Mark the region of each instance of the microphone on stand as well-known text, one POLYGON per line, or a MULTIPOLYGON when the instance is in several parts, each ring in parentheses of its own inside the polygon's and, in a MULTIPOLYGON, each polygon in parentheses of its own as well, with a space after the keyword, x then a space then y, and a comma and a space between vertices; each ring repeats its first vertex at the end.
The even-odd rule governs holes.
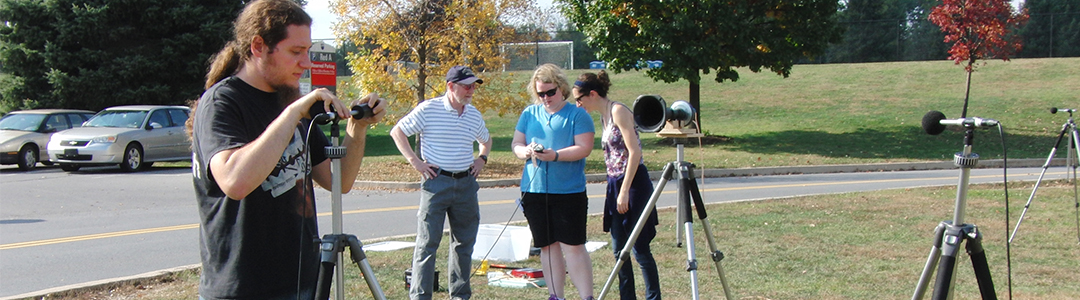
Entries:
POLYGON ((993 127, 999 125, 998 121, 991 119, 985 119, 977 117, 954 119, 946 119, 945 115, 938 111, 930 111, 922 118, 922 127, 926 133, 933 135, 937 135, 941 133, 946 129, 948 125, 958 125, 966 127, 972 127, 976 128, 981 127, 993 127))
POLYGON ((1070 113, 1070 114, 1077 111, 1076 109, 1059 109, 1055 107, 1050 108, 1050 110, 1051 114, 1055 114, 1060 111, 1070 113))
MULTIPOLYGON (((314 122, 320 125, 325 125, 335 120, 339 120, 342 118, 335 112, 325 112, 321 101, 313 105, 309 109, 309 115, 312 116, 314 122)), ((350 113, 353 118, 360 119, 368 118, 373 116, 373 109, 366 103, 360 103, 362 104, 352 106, 350 113)))

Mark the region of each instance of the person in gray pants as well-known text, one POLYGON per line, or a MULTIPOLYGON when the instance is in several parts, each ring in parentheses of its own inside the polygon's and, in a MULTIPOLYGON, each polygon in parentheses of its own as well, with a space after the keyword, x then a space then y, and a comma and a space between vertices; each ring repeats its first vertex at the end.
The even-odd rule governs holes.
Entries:
POLYGON ((420 103, 394 126, 390 133, 399 151, 420 174, 422 194, 417 216, 417 232, 409 294, 410 299, 431 300, 434 291, 435 255, 440 243, 444 222, 449 218, 451 249, 448 261, 450 299, 471 299, 469 276, 471 272, 472 254, 479 224, 478 185, 475 178, 485 166, 492 143, 488 130, 480 112, 470 103, 474 92, 482 82, 467 66, 453 66, 446 75, 446 94, 420 103), (422 158, 412 150, 408 137, 415 134, 420 134, 420 150, 422 158), (479 143, 479 156, 473 157, 473 141, 479 143))

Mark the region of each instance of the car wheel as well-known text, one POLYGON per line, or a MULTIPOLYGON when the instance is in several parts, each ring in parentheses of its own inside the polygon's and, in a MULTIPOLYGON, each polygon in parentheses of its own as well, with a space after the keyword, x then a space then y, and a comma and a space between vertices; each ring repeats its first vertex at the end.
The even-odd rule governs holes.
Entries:
POLYGON ((81 168, 81 166, 76 164, 74 164, 60 163, 60 168, 64 171, 70 172, 77 171, 81 168))
POLYGON ((26 145, 19 151, 19 155, 18 166, 20 170, 27 171, 34 169, 38 161, 39 155, 38 148, 32 145, 26 145))
POLYGON ((136 144, 129 144, 126 149, 123 158, 123 160, 120 165, 121 169, 126 172, 132 172, 138 170, 142 167, 143 163, 143 154, 142 150, 140 146, 136 144))

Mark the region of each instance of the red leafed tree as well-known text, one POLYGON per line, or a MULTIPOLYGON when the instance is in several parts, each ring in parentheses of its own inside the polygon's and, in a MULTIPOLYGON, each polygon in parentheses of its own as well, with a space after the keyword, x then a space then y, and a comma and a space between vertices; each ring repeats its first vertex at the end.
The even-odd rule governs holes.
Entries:
POLYGON ((1028 19, 1027 11, 1014 12, 1013 7, 1005 0, 943 0, 941 5, 936 6, 929 16, 930 21, 939 26, 945 34, 944 43, 954 43, 949 51, 950 57, 956 64, 967 63, 965 69, 968 75, 962 117, 966 117, 971 83, 971 77, 977 59, 990 58, 999 58, 1008 62, 1009 56, 1020 50, 1022 46, 1019 36, 1011 35, 1010 31, 1022 24, 1028 19))

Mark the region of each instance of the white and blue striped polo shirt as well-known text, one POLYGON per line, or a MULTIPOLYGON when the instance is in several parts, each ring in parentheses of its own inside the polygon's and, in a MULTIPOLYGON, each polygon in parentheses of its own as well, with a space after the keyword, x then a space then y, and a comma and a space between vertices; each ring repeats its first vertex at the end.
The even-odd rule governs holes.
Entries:
POLYGON ((486 143, 490 138, 486 124, 480 112, 471 104, 465 106, 464 113, 459 116, 457 111, 451 105, 446 95, 421 102, 395 125, 408 136, 420 134, 422 156, 426 162, 436 165, 447 171, 458 172, 467 170, 472 164, 474 160, 473 151, 473 142, 486 143))

